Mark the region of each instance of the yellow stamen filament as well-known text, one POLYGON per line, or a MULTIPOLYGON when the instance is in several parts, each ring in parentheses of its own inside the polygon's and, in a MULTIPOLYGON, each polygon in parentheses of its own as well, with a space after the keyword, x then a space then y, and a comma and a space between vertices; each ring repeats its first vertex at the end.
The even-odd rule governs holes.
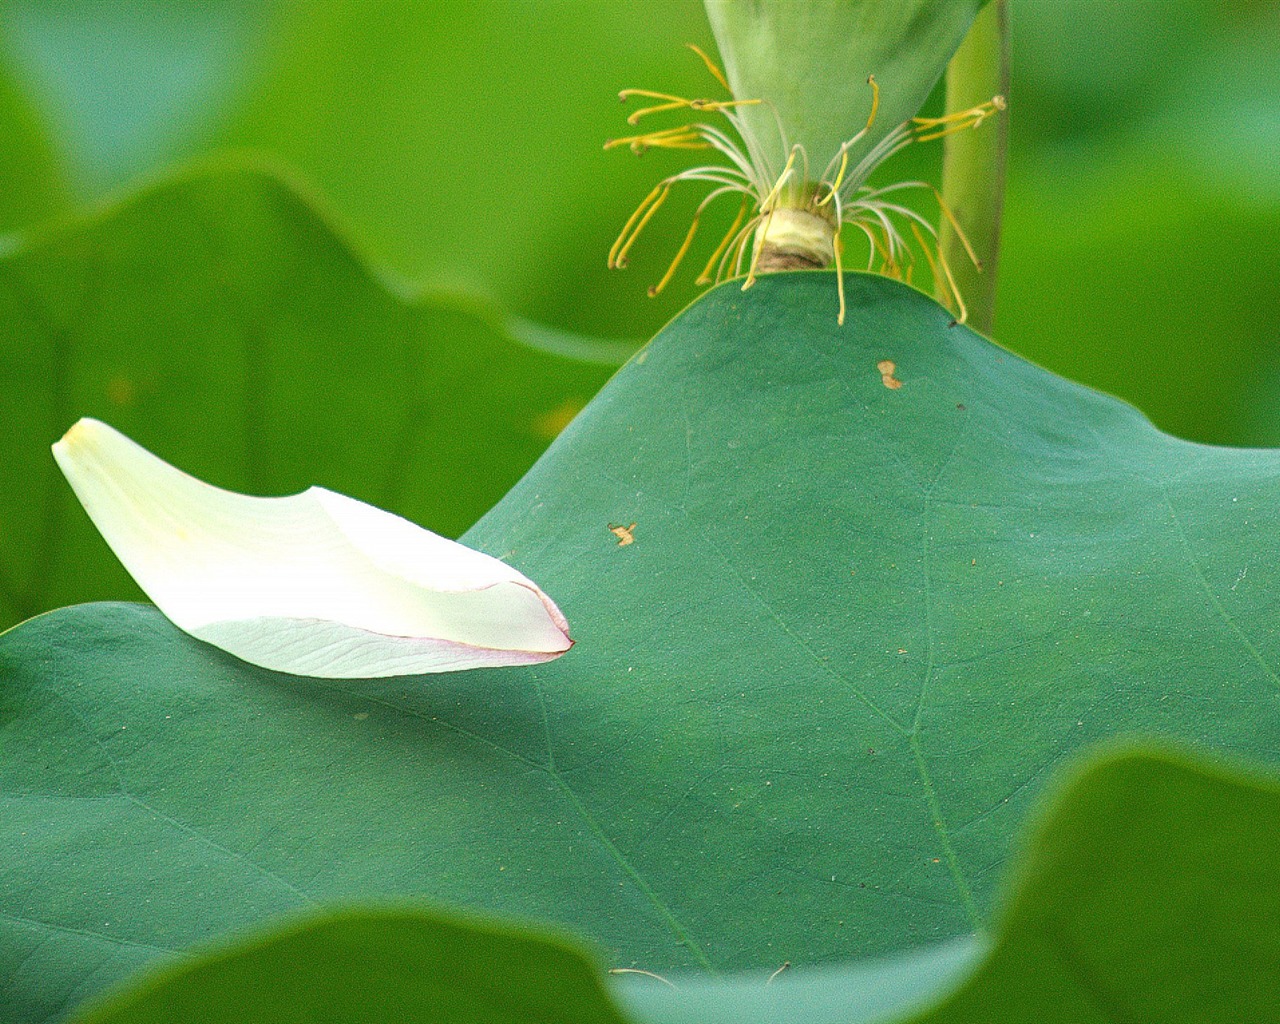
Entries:
POLYGON ((919 243, 936 281, 945 280, 958 312, 956 323, 964 323, 967 319, 967 309, 942 250, 937 250, 936 259, 930 251, 929 245, 918 224, 911 222, 912 231, 919 243))
POLYGON ((828 192, 826 196, 815 204, 815 208, 820 208, 831 202, 838 192, 841 185, 848 166, 849 159, 847 148, 842 153, 840 166, 834 181, 828 184, 828 192))
POLYGON ((610 250, 608 258, 608 267, 612 269, 626 266, 625 256, 626 252, 653 213, 665 199, 670 187, 670 183, 662 182, 651 191, 636 209, 626 223, 610 250))
POLYGON ((713 279, 711 275, 713 266, 715 266, 722 255, 731 243, 747 211, 749 201, 748 197, 744 197, 734 221, 713 253, 695 283, 699 285, 703 285, 711 283, 713 279))
POLYGON ((630 249, 647 224, 670 193, 670 183, 665 183, 658 196, 649 207, 634 229, 631 236, 617 253, 616 266, 624 268, 627 264, 627 257, 630 249))
MULTIPOLYGON (((826 197, 817 203, 815 207, 819 208, 829 203, 839 191, 848 167, 849 159, 848 142, 841 151, 841 161, 839 169, 834 181, 829 184, 829 191, 826 197)), ((866 124, 859 136, 871 129, 877 116, 880 99, 880 89, 872 73, 867 80, 872 89, 872 104, 870 113, 866 124)))
POLYGON ((934 192, 940 209, 943 215, 948 221, 958 237, 975 268, 980 272, 983 268, 982 262, 977 255, 954 213, 944 201, 940 192, 937 188, 930 186, 934 192))
POLYGON ((603 145, 606 150, 626 145, 639 155, 649 148, 686 149, 705 149, 712 148, 692 126, 679 127, 610 140, 603 145))
POLYGON ((760 202, 760 208, 763 213, 771 213, 777 198, 782 188, 789 180, 792 174, 797 154, 797 148, 793 147, 784 166, 782 171, 773 187, 766 197, 760 202))
POLYGON ((833 242, 834 258, 837 280, 838 302, 838 313, 837 322, 838 326, 842 326, 845 320, 846 308, 843 274, 840 231, 841 225, 838 224, 834 233, 833 242))
POLYGON ((648 288, 648 295, 655 298, 667 285, 690 248, 698 227, 701 214, 701 206, 699 212, 695 214, 689 229, 683 242, 665 273, 657 285, 648 288))
POLYGON ((728 100, 720 101, 700 98, 690 99, 648 90, 634 89, 626 89, 619 92, 619 98, 624 102, 631 97, 639 97, 659 100, 663 102, 633 112, 627 119, 627 124, 636 125, 642 117, 678 109, 689 109, 700 112, 717 112, 742 106, 759 105, 762 100, 728 100))
POLYGON ((916 134, 915 141, 926 142, 969 128, 976 128, 992 115, 1007 108, 1007 103, 1003 96, 997 94, 989 101, 966 110, 935 118, 927 118, 917 117, 912 119, 913 130, 916 134))
POLYGON ((754 247, 746 279, 742 287, 743 291, 749 289, 757 279, 755 273, 773 215, 777 198, 782 188, 791 178, 799 147, 793 147, 784 166, 783 170, 773 188, 760 205, 764 218, 763 228, 754 247))
POLYGON ((730 87, 724 74, 721 70, 701 48, 694 44, 689 43, 685 45, 702 60, 707 69, 723 88, 727 91, 731 91, 730 87))
POLYGON ((733 250, 732 258, 728 265, 733 274, 740 273, 746 247, 752 236, 752 228, 763 219, 757 216, 747 222, 741 230, 733 250))

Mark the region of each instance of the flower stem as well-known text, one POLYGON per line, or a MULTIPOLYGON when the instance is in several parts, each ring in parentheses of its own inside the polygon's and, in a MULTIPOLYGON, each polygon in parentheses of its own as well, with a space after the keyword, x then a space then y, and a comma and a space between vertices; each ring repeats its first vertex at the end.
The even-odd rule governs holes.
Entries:
MULTIPOLYGON (((944 216, 940 225, 939 250, 954 274, 956 284, 968 307, 968 323, 979 331, 990 334, 993 322, 1006 171, 1008 120, 1003 114, 979 130, 950 133, 945 140, 942 188, 943 200, 954 213, 983 266, 979 272, 967 256, 961 238, 944 216)), ((946 110, 963 110, 1008 92, 1009 62, 1007 0, 990 0, 979 14, 948 67, 946 81, 946 110)))

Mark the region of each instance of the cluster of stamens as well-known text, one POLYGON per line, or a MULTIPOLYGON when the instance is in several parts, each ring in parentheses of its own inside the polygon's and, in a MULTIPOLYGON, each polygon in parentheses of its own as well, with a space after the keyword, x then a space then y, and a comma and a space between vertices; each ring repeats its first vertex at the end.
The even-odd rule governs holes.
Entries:
MULTIPOLYGON (((764 103, 758 99, 690 99, 646 90, 624 89, 619 99, 640 98, 657 101, 631 114, 626 121, 633 126, 647 116, 681 110, 721 115, 733 132, 701 121, 610 140, 605 149, 626 146, 639 155, 650 149, 715 150, 728 159, 729 165, 705 165, 684 170, 661 180, 634 211, 609 252, 609 267, 626 267, 631 247, 678 182, 699 181, 714 186, 697 207, 688 232, 664 275, 648 292, 655 296, 667 286, 691 247, 705 209, 723 195, 741 195, 739 211, 695 282, 702 285, 745 275, 744 290, 753 285, 758 272, 790 266, 836 266, 840 322, 845 316, 841 230, 846 224, 861 230, 870 243, 867 269, 910 282, 916 258, 900 227, 907 225, 927 263, 936 284, 962 323, 968 313, 938 241, 938 230, 926 217, 897 201, 896 193, 909 189, 929 190, 975 266, 981 265, 956 218, 935 187, 919 180, 872 188, 865 183, 877 166, 906 146, 978 126, 1007 105, 1001 95, 965 111, 934 118, 917 117, 898 126, 851 167, 850 150, 873 128, 879 108, 879 86, 871 75, 872 105, 866 125, 839 148, 815 183, 809 174, 808 157, 801 145, 788 145, 782 125, 777 126, 787 157, 780 168, 773 167, 766 151, 745 129, 736 108, 764 103)), ((690 45, 725 91, 731 91, 723 73, 699 47, 690 45)))

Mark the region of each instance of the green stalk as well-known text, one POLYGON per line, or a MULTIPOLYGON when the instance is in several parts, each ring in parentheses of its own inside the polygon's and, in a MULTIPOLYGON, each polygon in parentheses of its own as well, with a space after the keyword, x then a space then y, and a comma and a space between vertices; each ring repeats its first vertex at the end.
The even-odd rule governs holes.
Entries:
MULTIPOLYGON (((939 249, 952 272, 957 287, 967 307, 969 325, 990 335, 993 323, 1006 171, 1008 116, 1003 112, 977 129, 957 132, 945 138, 942 187, 943 200, 955 215, 981 263, 981 271, 973 265, 954 227, 943 217, 940 224, 939 249)), ((1009 64, 1007 0, 990 0, 979 14, 948 67, 946 79, 946 111, 960 111, 989 100, 995 95, 1008 96, 1009 64)), ((946 299, 945 288, 938 288, 939 298, 946 299)))

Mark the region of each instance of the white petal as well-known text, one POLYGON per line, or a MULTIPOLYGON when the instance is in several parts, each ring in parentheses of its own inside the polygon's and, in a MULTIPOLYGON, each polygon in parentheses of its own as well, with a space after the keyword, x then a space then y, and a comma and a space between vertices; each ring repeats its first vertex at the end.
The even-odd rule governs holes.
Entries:
POLYGON ((253 498, 210 486, 167 464, 106 424, 86 417, 53 446, 54 456, 99 531, 143 590, 177 627, 249 662, 278 671, 322 677, 377 677, 541 662, 557 657, 572 645, 562 613, 535 584, 505 563, 425 530, 397 516, 320 487, 283 498, 253 498))

